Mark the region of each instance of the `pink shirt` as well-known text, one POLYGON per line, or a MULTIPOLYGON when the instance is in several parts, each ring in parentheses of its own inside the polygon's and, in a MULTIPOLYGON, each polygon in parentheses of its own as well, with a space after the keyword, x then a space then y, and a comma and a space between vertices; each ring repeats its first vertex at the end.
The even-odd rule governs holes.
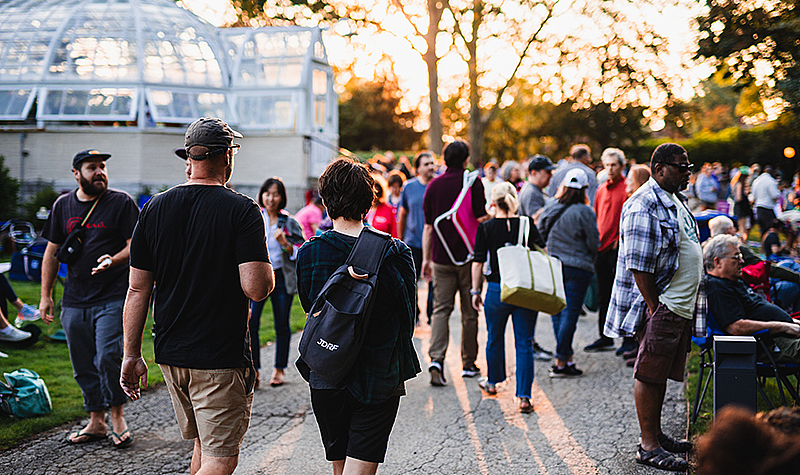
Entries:
POLYGON ((318 207, 313 204, 309 204, 297 212, 294 216, 295 220, 301 225, 303 232, 304 238, 306 241, 315 235, 314 227, 318 226, 323 217, 323 211, 318 207))

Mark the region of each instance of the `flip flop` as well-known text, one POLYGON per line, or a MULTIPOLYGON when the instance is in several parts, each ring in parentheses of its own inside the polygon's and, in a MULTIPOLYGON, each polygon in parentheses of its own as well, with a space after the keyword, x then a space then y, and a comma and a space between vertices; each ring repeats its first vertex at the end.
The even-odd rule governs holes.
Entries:
POLYGON ((81 431, 76 432, 72 432, 67 434, 66 439, 67 443, 74 445, 95 442, 103 440, 107 438, 107 434, 97 434, 81 431), (87 437, 86 439, 77 441, 72 439, 78 438, 79 437, 87 437))
POLYGON ((122 433, 118 434, 112 431, 111 434, 115 438, 120 442, 114 443, 114 447, 119 448, 123 448, 129 446, 133 441, 133 435, 129 431, 129 429, 125 429, 122 433), (122 438, 126 433, 130 435, 128 438, 123 440, 122 438))

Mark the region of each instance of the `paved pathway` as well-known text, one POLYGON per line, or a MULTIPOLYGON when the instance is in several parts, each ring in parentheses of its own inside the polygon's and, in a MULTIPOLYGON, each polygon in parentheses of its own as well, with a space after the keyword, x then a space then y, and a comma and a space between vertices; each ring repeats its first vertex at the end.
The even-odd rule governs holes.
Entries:
MULTIPOLYGON (((588 354, 581 349, 596 337, 596 314, 580 318, 575 341, 576 361, 586 375, 577 379, 549 379, 549 363, 536 362, 533 401, 535 413, 523 415, 516 410, 513 374, 514 352, 512 331, 507 329, 506 349, 510 380, 500 386, 497 397, 485 397, 477 386, 477 380, 460 378, 459 344, 451 342, 446 362, 448 385, 442 388, 429 386, 427 370, 406 384, 408 395, 402 399, 385 462, 379 469, 378 474, 620 474, 658 474, 662 472, 633 463, 638 434, 632 391, 632 370, 611 352, 588 354)), ((0 474, 162 474, 187 473, 193 444, 180 438, 167 391, 162 387, 148 391, 142 399, 126 406, 129 424, 135 435, 135 443, 127 449, 115 451, 110 441, 71 447, 64 442, 65 431, 79 427, 85 420, 49 431, 0 453, 0 474)), ((326 462, 311 408, 307 385, 292 367, 284 387, 256 390, 251 426, 245 438, 236 474, 331 474, 330 464, 326 462)), ((686 435, 686 411, 682 384, 669 382, 664 418, 665 431, 674 435, 686 435)), ((537 327, 537 342, 548 348, 555 347, 550 317, 542 316, 537 327)), ((415 343, 423 368, 427 368, 428 327, 424 325, 417 330, 415 343)), ((485 325, 481 314, 479 366, 484 369, 485 325)), ((454 314, 450 323, 454 341, 459 342, 458 314, 454 314)), ((262 362, 273 362, 273 346, 262 349, 262 362)), ((296 350, 296 336, 291 347, 296 350)))

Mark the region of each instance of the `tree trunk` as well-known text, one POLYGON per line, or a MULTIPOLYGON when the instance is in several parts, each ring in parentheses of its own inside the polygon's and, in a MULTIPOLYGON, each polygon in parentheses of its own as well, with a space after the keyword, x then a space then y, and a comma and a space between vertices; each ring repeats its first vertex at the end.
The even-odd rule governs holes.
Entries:
POLYGON ((437 7, 437 0, 428 0, 429 26, 425 37, 427 48, 426 53, 422 56, 427 66, 429 90, 430 116, 430 124, 428 132, 429 140, 429 149, 438 155, 441 155, 443 148, 443 129, 441 115, 441 105, 438 93, 438 58, 436 54, 436 37, 440 30, 439 25, 442 15, 443 9, 441 6, 437 7))
POLYGON ((472 163, 475 167, 479 167, 483 161, 482 152, 484 139, 485 125, 483 115, 480 106, 480 94, 478 82, 479 75, 477 61, 478 36, 480 25, 482 21, 483 3, 481 0, 475 0, 473 3, 473 17, 470 41, 466 42, 466 46, 468 51, 469 91, 470 112, 469 125, 470 159, 472 163))

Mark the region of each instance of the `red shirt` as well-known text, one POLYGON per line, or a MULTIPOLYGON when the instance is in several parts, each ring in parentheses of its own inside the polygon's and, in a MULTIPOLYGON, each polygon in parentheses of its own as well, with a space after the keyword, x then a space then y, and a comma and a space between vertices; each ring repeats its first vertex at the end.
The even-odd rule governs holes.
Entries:
POLYGON ((379 203, 377 207, 371 208, 366 217, 368 223, 377 230, 385 232, 389 234, 393 237, 397 237, 397 229, 393 207, 391 205, 384 203, 379 203))
POLYGON ((597 217, 597 223, 600 241, 599 253, 613 247, 619 241, 619 227, 622 208, 623 204, 627 197, 624 176, 620 176, 614 183, 607 181, 598 187, 595 200, 595 210, 597 217))

